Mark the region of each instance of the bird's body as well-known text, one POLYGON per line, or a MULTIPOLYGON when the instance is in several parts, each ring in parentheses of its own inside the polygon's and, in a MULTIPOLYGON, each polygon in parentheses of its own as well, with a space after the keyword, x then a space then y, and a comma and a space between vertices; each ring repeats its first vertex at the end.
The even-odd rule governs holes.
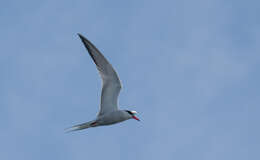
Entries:
POLYGON ((97 124, 101 126, 102 125, 109 125, 117 123, 122 122, 124 121, 132 118, 133 117, 129 115, 126 111, 122 110, 116 110, 118 111, 113 111, 105 114, 101 116, 97 117, 96 122, 97 124))
POLYGON ((99 125, 109 125, 124 121, 132 118, 132 116, 131 116, 126 112, 123 110, 119 110, 117 111, 113 111, 103 115, 97 118, 97 120, 96 120, 99 125))
POLYGON ((68 129, 68 131, 72 131, 85 129, 87 128, 100 126, 109 125, 121 122, 132 118, 138 120, 140 120, 134 115, 138 112, 134 111, 124 110, 119 110, 118 107, 118 96, 121 89, 121 83, 119 78, 116 72, 113 68, 112 66, 95 46, 88 40, 84 37, 82 35, 78 34, 83 43, 88 51, 96 66, 101 76, 102 82, 102 90, 101 97, 100 110, 96 119, 82 124, 76 125, 68 129))

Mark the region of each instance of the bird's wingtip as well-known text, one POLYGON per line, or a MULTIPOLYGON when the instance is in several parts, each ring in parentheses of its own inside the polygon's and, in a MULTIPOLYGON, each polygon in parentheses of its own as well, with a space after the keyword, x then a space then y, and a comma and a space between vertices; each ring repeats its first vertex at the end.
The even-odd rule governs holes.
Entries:
POLYGON ((76 34, 82 39, 85 38, 79 33, 76 34))
POLYGON ((80 38, 82 40, 86 40, 86 39, 82 34, 78 33, 77 34, 80 38))

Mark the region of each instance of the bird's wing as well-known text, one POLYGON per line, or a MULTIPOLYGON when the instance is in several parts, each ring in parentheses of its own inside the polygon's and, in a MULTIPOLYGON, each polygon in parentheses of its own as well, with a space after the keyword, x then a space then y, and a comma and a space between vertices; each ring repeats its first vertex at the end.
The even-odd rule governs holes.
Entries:
POLYGON ((80 34, 78 34, 84 45, 88 51, 96 66, 102 79, 102 90, 101 99, 100 110, 98 114, 99 117, 105 113, 107 113, 113 111, 118 110, 118 97, 121 87, 120 79, 119 78, 116 72, 111 65, 97 48, 88 40, 83 36, 80 34))

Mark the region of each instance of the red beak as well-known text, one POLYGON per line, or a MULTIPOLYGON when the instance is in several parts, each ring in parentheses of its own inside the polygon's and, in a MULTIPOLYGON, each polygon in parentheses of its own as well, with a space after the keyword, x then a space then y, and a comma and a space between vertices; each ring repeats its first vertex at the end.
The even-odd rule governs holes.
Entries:
POLYGON ((140 121, 136 116, 132 116, 132 118, 138 121, 140 121))

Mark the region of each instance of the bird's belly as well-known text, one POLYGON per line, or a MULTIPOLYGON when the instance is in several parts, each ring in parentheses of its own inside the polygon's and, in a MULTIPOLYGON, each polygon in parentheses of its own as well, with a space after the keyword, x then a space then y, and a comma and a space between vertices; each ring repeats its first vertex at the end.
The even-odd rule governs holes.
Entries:
POLYGON ((101 125, 110 125, 121 122, 125 120, 127 120, 122 117, 123 116, 117 115, 112 115, 114 114, 110 115, 106 115, 102 117, 98 120, 98 123, 101 125))

